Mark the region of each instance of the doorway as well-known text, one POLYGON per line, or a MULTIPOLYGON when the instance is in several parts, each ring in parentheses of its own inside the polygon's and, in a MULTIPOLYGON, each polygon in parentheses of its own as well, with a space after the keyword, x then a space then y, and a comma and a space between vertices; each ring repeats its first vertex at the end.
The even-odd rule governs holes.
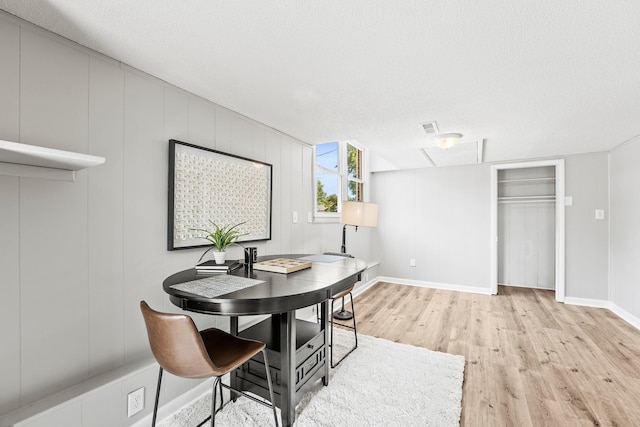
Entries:
POLYGON ((497 294, 499 280, 518 286, 553 289, 557 301, 563 302, 565 293, 564 272, 565 263, 564 244, 564 160, 550 160, 496 165, 492 166, 491 175, 491 294, 497 294))

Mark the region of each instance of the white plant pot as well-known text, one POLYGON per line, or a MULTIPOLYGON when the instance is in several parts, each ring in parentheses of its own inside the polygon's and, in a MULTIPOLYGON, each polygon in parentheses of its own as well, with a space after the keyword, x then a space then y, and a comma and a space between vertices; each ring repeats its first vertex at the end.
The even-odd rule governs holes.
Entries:
POLYGON ((214 259, 216 264, 224 264, 226 259, 226 252, 220 252, 214 251, 213 253, 214 259))

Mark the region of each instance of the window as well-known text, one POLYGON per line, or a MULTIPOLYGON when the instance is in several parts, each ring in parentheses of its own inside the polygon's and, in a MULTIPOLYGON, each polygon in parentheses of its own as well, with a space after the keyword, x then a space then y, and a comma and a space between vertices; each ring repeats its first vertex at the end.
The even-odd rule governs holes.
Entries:
POLYGON ((364 188, 362 169, 362 157, 363 151, 347 142, 347 199, 349 201, 363 201, 363 186, 364 188))
POLYGON ((340 169, 339 142, 332 142, 330 143, 318 144, 315 148, 316 181, 317 185, 316 194, 316 213, 338 213, 338 205, 340 181, 340 169))
POLYGON ((364 167, 364 149, 360 147, 354 142, 336 142, 317 144, 315 148, 316 215, 328 217, 337 216, 340 211, 341 200, 358 201, 364 201, 365 180, 364 167))

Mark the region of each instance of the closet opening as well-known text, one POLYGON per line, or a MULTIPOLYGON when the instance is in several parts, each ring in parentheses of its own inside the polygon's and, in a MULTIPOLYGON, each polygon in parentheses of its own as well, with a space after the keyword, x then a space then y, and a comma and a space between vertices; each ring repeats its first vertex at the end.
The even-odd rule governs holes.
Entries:
POLYGON ((491 172, 491 219, 492 223, 491 242, 492 253, 491 260, 491 293, 498 294, 498 285, 515 286, 555 290, 556 301, 564 302, 564 267, 565 263, 564 244, 564 160, 559 160, 541 161, 494 165, 491 172))

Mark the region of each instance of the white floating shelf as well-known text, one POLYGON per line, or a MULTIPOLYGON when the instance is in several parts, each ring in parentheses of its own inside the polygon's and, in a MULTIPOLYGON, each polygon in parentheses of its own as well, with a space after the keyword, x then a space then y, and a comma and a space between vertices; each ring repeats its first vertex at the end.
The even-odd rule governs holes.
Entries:
POLYGON ((96 156, 13 142, 0 140, 0 175, 5 175, 71 181, 75 181, 75 172, 84 169, 104 163, 106 158, 96 156))

